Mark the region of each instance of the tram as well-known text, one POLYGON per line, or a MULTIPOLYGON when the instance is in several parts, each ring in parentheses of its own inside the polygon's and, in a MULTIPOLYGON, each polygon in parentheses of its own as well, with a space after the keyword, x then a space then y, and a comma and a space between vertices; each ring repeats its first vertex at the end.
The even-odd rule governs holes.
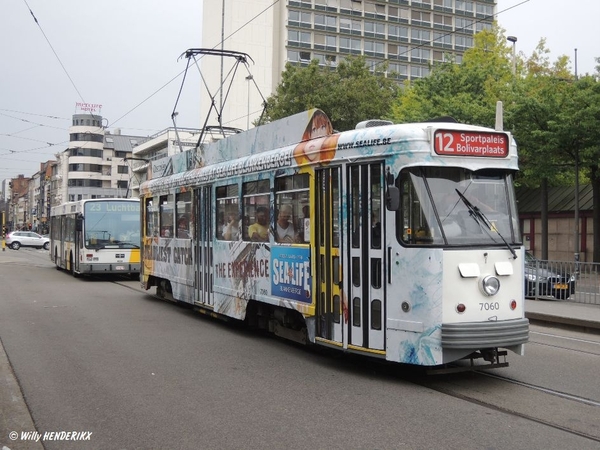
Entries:
POLYGON ((96 199, 86 199, 57 205, 51 209, 50 258, 58 269, 68 270, 73 276, 98 274, 123 274, 138 279, 140 270, 140 203, 138 198, 100 198, 96 199))
POLYGON ((155 286, 159 297, 192 305, 200 311, 218 317, 239 319, 288 339, 381 358, 388 361, 429 367, 442 366, 464 359, 481 367, 506 367, 507 349, 522 356, 529 332, 529 322, 524 316, 524 250, 519 229, 512 175, 518 170, 517 146, 509 132, 445 121, 403 124, 368 121, 347 132, 334 132, 327 117, 321 110, 310 110, 198 148, 193 169, 147 180, 140 187, 142 226, 142 287, 147 290, 155 286))

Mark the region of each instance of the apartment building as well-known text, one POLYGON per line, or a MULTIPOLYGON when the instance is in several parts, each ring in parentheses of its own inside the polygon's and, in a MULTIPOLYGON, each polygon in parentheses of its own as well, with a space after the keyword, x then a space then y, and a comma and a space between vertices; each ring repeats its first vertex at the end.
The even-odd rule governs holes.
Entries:
MULTIPOLYGON (((275 2, 271 0, 204 0, 202 47, 244 52, 250 56, 249 71, 238 71, 227 96, 216 95, 222 82, 228 82, 233 75, 229 71, 234 62, 226 58, 204 57, 201 62, 203 76, 218 108, 223 104, 223 125, 244 129, 261 115, 263 99, 272 94, 281 80, 281 74, 287 63, 305 65, 316 58, 322 66, 334 66, 347 55, 364 55, 371 68, 386 61, 388 65, 387 75, 400 81, 416 79, 427 76, 433 63, 451 58, 457 62, 461 61, 463 53, 474 45, 474 34, 492 26, 496 11, 496 0, 290 0, 275 2)), ((201 98, 202 118, 208 113, 212 100, 207 91, 201 98)), ((208 124, 215 124, 215 115, 208 124)))
POLYGON ((132 174, 127 158, 132 156, 134 148, 146 141, 148 137, 140 136, 122 135, 120 130, 116 129, 111 133, 102 124, 102 117, 96 114, 84 113, 72 115, 72 124, 69 130, 70 143, 68 148, 57 155, 57 163, 52 167, 51 184, 51 197, 50 201, 52 206, 66 202, 92 198, 111 198, 130 197, 129 185, 132 174))

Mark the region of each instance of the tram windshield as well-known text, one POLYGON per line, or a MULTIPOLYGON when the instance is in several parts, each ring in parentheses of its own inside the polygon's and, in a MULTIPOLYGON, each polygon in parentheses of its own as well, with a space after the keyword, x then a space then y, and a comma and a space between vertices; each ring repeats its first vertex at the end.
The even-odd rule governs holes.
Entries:
POLYGON ((402 198, 402 206, 398 212, 402 226, 398 228, 398 238, 406 244, 423 245, 502 245, 519 243, 518 218, 511 173, 500 169, 473 171, 461 168, 439 167, 413 168, 402 171, 399 180, 402 198))

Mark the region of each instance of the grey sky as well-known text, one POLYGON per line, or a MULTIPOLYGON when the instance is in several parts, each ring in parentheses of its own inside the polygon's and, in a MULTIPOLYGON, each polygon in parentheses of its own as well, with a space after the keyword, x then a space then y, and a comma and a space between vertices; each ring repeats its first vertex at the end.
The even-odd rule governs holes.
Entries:
MULTIPOLYGON (((0 180, 23 174, 28 177, 39 170, 39 163, 54 158, 54 154, 68 148, 68 131, 77 101, 102 104, 101 115, 108 121, 109 129, 121 128, 123 134, 150 135, 172 125, 171 116, 181 83, 181 76, 160 91, 163 86, 185 69, 185 59, 177 60, 186 49, 201 46, 202 0, 171 0, 167 2, 153 2, 138 0, 50 0, 2 0, 0 11, 0 56, 2 67, 0 74, 0 180), (31 8, 40 26, 35 23, 27 5, 31 8), (150 96, 153 96, 133 111, 129 112, 150 96)), ((178 126, 199 127, 199 107, 200 89, 187 82, 178 107, 178 126)))
MULTIPOLYGON (((139 0, 2 0, 0 11, 0 56, 2 63, 0 74, 0 180, 22 174, 29 177, 39 169, 39 163, 54 158, 54 154, 67 148, 69 127, 76 103, 82 101, 103 104, 101 112, 111 131, 120 127, 123 134, 150 135, 172 125, 171 116, 181 83, 181 77, 162 87, 184 70, 186 61, 177 59, 187 48, 201 47, 202 0, 171 0, 167 2, 151 2, 139 0), (34 22, 28 6, 36 17, 41 28, 34 22)), ((578 73, 594 72, 594 56, 600 56, 598 19, 600 15, 600 2, 595 0, 528 0, 498 0, 499 22, 508 35, 518 36, 517 51, 530 55, 541 37, 546 37, 552 60, 564 53, 573 58, 574 48, 578 48, 578 73), (502 11, 519 4, 509 11, 502 11)), ((199 127, 200 96, 205 94, 201 87, 187 82, 178 107, 178 126, 199 127)))
POLYGON ((596 65, 594 58, 600 57, 600 0, 497 0, 498 21, 501 27, 505 29, 507 36, 511 35, 517 37, 516 49, 518 53, 523 53, 526 57, 532 54, 541 38, 546 38, 546 47, 551 51, 550 60, 554 62, 559 55, 567 55, 571 61, 571 71, 575 73, 575 48, 577 48, 577 71, 579 75, 587 73, 594 73, 596 65))

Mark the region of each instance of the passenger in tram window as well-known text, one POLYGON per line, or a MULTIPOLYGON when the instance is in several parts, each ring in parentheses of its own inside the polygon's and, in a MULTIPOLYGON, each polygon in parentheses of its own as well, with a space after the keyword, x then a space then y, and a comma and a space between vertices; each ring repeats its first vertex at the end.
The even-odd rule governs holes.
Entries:
POLYGON ((232 213, 227 216, 227 222, 223 228, 223 239, 231 241, 232 240, 239 240, 239 223, 238 214, 232 213))
POLYGON ((276 238, 277 242, 291 243, 297 241, 297 238, 291 218, 292 218, 292 208, 289 204, 285 204, 280 207, 278 214, 276 225, 276 238))
POLYGON ((263 206, 259 206, 256 210, 256 222, 248 227, 248 233, 250 240, 255 241, 264 242, 268 241, 268 225, 269 213, 267 208, 263 206))
POLYGON ((178 220, 177 234, 177 238, 189 239, 191 236, 189 230, 189 222, 186 216, 182 215, 178 220))

